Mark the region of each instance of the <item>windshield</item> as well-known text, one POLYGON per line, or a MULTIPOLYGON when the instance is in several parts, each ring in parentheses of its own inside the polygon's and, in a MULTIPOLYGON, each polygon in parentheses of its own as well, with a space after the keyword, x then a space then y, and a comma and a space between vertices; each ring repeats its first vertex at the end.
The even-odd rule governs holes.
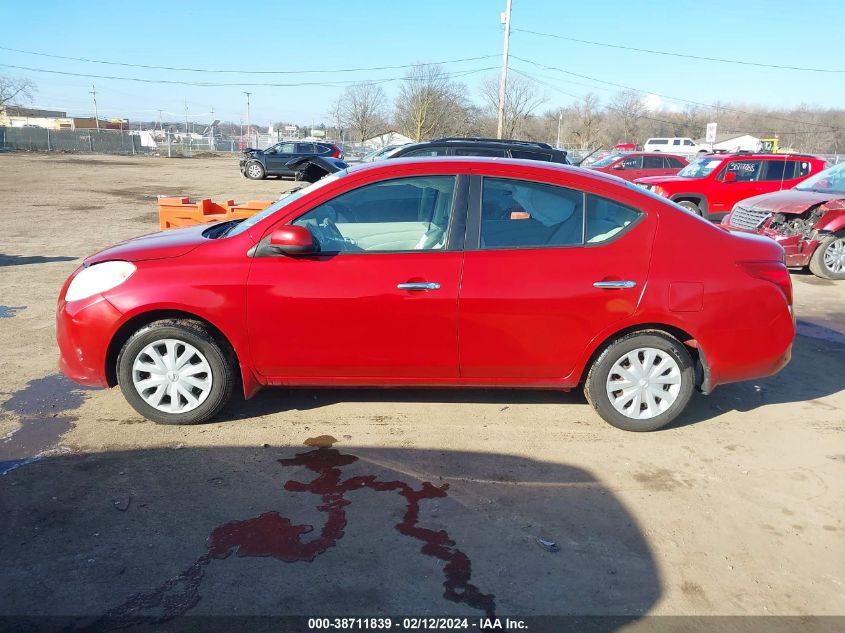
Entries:
POLYGON ((803 191, 810 191, 823 193, 832 192, 845 192, 845 163, 841 163, 820 172, 805 180, 793 189, 803 191))
POLYGON ((703 178, 708 176, 718 167, 722 164, 722 159, 706 158, 700 158, 691 163, 678 172, 677 176, 689 178, 703 178))
POLYGON ((262 220, 304 196, 346 175, 347 171, 343 170, 329 175, 310 185, 294 191, 279 200, 259 213, 233 226, 223 237, 229 237, 241 234, 262 220))
POLYGON ((618 159, 623 154, 614 154, 609 156, 602 158, 596 161, 589 165, 591 167, 605 167, 609 165, 618 159))

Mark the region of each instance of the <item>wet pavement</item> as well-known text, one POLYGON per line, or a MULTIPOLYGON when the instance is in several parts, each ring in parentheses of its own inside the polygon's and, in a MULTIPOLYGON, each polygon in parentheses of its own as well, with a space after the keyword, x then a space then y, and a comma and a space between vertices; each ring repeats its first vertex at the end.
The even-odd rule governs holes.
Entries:
POLYGON ((56 449, 62 437, 71 427, 76 418, 72 412, 82 404, 86 396, 83 388, 59 374, 53 374, 29 382, 25 388, 14 393, 2 406, 2 411, 16 415, 21 427, 0 440, 0 476, 4 475, 16 468, 36 460, 51 450, 56 449))

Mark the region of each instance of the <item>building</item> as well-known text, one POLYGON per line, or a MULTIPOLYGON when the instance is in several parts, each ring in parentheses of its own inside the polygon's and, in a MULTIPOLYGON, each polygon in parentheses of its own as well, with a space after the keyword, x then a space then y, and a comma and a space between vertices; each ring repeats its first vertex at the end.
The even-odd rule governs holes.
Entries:
MULTIPOLYGON (((713 143, 713 150, 726 151, 726 152, 745 151, 756 152, 760 150, 761 142, 759 138, 746 134, 717 134, 715 143, 713 143)), ((696 144, 702 146, 709 146, 709 143, 703 138, 694 140, 696 144)))
POLYGON ((402 145, 415 142, 412 139, 402 134, 392 130, 390 130, 381 134, 364 140, 363 145, 369 149, 380 149, 388 146, 389 145, 402 145))
POLYGON ((104 130, 108 129, 115 130, 126 129, 128 121, 120 119, 113 119, 109 121, 92 117, 68 117, 66 112, 62 111, 38 109, 15 106, 8 106, 0 110, 0 127, 34 127, 59 130, 97 129, 104 130))
POLYGON ((73 119, 68 117, 66 112, 61 111, 27 108, 16 106, 9 106, 0 110, 0 127, 37 127, 57 130, 64 129, 74 129, 73 119))

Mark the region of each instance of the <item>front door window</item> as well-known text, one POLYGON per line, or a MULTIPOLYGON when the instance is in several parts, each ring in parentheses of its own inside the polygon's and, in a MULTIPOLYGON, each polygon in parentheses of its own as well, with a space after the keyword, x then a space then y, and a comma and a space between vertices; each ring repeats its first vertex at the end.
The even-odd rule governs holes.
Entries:
POLYGON ((455 176, 426 176, 394 179, 367 185, 343 194, 318 206, 295 220, 293 224, 307 227, 314 236, 322 252, 344 253, 441 250, 446 244, 455 184, 455 176))

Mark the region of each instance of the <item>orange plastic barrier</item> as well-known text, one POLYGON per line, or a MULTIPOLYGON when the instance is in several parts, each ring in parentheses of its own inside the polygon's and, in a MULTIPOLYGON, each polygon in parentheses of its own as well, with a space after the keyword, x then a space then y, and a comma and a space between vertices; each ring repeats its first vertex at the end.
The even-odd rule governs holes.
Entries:
POLYGON ((158 198, 160 229, 164 230, 193 225, 251 217, 270 205, 272 201, 250 201, 244 204, 236 204, 233 199, 221 204, 215 203, 210 199, 204 199, 194 202, 187 198, 166 198, 158 198))

